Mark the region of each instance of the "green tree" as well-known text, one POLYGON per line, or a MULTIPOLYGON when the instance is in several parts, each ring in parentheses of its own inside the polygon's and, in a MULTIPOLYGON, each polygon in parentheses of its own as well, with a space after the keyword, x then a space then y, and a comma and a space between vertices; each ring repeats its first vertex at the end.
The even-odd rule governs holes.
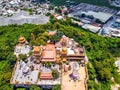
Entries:
POLYGON ((97 18, 95 22, 98 23, 103 23, 98 19, 97 18))
POLYGON ((56 85, 52 87, 52 90, 61 90, 61 85, 56 85))
POLYGON ((19 56, 19 60, 24 60, 22 61, 27 62, 27 55, 25 54, 20 54, 19 56))
POLYGON ((59 8, 55 8, 55 12, 61 14, 61 9, 59 8))
POLYGON ((28 56, 32 56, 33 54, 33 52, 31 50, 28 54, 30 55, 28 56))
POLYGON ((104 80, 102 81, 106 82, 110 81, 111 77, 110 72, 107 68, 102 68, 102 70, 98 71, 98 79, 100 80, 104 80))
POLYGON ((67 16, 68 14, 67 10, 64 14, 65 15, 67 16))
POLYGON ((84 14, 81 14, 82 19, 83 18, 87 16, 83 13, 84 14))
POLYGON ((30 88, 30 90, 43 90, 41 88, 35 85, 31 85, 30 88))
POLYGON ((49 7, 49 10, 53 10, 54 8, 53 4, 52 6, 51 4, 49 7))
POLYGON ((52 69, 52 73, 53 79, 57 79, 59 77, 59 73, 57 69, 52 69))
POLYGON ((58 30, 60 27, 60 23, 56 22, 55 23, 55 28, 58 30))
POLYGON ((16 62, 17 59, 15 55, 12 54, 14 53, 10 53, 7 57, 8 62, 10 63, 11 67, 13 67, 16 62))
POLYGON ((55 35, 53 37, 52 35, 50 39, 52 43, 53 41, 54 43, 59 41, 60 37, 59 39, 59 36, 55 35))

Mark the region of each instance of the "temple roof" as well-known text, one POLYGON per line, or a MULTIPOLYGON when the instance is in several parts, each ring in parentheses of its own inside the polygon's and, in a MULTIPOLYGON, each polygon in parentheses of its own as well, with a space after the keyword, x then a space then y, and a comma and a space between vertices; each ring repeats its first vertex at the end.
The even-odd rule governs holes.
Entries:
POLYGON ((20 36, 19 40, 18 38, 19 43, 24 43, 26 41, 25 37, 20 36))
POLYGON ((41 73, 40 75, 40 79, 52 79, 53 78, 52 73, 41 73))

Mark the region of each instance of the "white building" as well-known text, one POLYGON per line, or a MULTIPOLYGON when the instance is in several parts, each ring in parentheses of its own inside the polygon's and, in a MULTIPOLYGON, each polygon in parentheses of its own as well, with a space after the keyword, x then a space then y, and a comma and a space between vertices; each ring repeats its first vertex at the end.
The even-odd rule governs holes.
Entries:
POLYGON ((116 19, 116 21, 114 22, 120 23, 120 19, 116 19))
POLYGON ((113 15, 113 14, 101 12, 88 11, 88 12, 83 11, 79 11, 79 12, 72 13, 67 16, 72 17, 74 17, 74 15, 79 15, 83 14, 87 15, 92 16, 96 19, 98 19, 102 22, 104 23, 108 21, 113 15))
POLYGON ((86 24, 82 26, 82 28, 87 29, 88 29, 92 32, 96 33, 102 28, 100 27, 95 26, 88 24, 86 24))

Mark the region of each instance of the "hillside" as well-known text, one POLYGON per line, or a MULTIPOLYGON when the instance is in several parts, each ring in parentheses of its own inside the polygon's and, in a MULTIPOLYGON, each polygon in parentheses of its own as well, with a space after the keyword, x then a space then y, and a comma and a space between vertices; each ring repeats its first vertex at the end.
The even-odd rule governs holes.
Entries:
POLYGON ((120 39, 118 38, 112 38, 102 37, 92 33, 87 30, 84 30, 77 26, 78 25, 73 25, 69 19, 66 20, 68 21, 61 21, 51 20, 51 23, 49 23, 45 25, 33 25, 29 24, 19 25, 1 26, 0 27, 0 51, 0 66, 1 64, 0 71, 0 90, 13 90, 13 86, 8 84, 11 77, 11 73, 13 69, 14 63, 15 65, 16 59, 14 55, 13 56, 14 47, 17 42, 18 37, 21 35, 25 36, 30 43, 32 45, 36 45, 45 44, 45 43, 49 38, 49 36, 45 33, 49 30, 53 30, 56 29, 59 31, 63 32, 65 35, 75 39, 78 43, 84 46, 86 50, 88 58, 89 58, 88 69, 89 77, 88 86, 89 90, 98 90, 99 87, 102 90, 110 90, 110 86, 113 82, 111 81, 111 77, 114 77, 114 83, 120 83, 120 79, 119 81, 120 76, 117 72, 117 70, 114 64, 115 60, 115 57, 120 57, 120 52, 119 54, 120 48, 120 39), (32 39, 31 37, 31 33, 34 34, 34 35, 36 39, 32 39), (98 81, 98 83, 95 83, 95 79, 99 80, 98 81))

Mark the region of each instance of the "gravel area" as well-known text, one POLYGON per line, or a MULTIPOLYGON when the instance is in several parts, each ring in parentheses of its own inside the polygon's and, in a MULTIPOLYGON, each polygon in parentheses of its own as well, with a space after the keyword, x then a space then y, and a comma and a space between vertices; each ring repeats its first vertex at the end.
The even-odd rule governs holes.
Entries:
POLYGON ((0 17, 0 26, 8 25, 12 24, 16 24, 21 25, 26 23, 33 24, 47 24, 45 23, 49 22, 49 18, 44 15, 30 15, 23 11, 17 13, 11 17, 0 17))

